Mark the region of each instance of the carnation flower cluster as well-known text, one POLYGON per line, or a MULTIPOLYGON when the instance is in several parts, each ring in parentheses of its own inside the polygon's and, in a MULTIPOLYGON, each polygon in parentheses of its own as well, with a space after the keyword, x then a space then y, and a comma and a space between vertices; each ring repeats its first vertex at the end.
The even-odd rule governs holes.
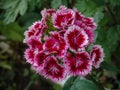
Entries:
POLYGON ((50 79, 54 81, 64 80, 67 76, 85 76, 89 74, 92 70, 92 68, 99 68, 100 64, 103 60, 104 56, 104 54, 103 50, 100 45, 94 45, 94 36, 95 38, 94 32, 96 28, 96 24, 93 19, 94 18, 86 17, 77 11, 77 9, 71 9, 67 8, 64 6, 59 6, 61 7, 57 10, 51 9, 46 9, 42 10, 41 15, 42 13, 42 19, 32 24, 24 34, 25 35, 24 44, 25 42, 28 46, 28 47, 25 52, 24 55, 28 63, 30 63, 37 73, 38 73, 46 78, 50 79), (91 50, 88 50, 89 47, 92 47, 91 50))

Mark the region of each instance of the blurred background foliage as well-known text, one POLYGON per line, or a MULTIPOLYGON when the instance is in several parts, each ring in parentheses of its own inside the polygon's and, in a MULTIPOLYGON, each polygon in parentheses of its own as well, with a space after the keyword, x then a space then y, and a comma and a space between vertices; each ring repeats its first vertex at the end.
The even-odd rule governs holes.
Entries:
POLYGON ((87 17, 93 17, 95 21, 98 25, 96 32, 95 30, 96 39, 95 37, 96 42, 94 43, 99 44, 101 44, 104 49, 105 53, 105 57, 104 61, 101 65, 101 68, 92 72, 92 76, 90 76, 86 77, 86 79, 78 77, 71 77, 63 87, 62 90, 104 90, 103 86, 107 90, 120 90, 120 21, 120 0, 0 0, 0 90, 60 90, 60 86, 55 84, 48 80, 46 80, 34 72, 31 68, 29 64, 27 64, 24 58, 23 53, 26 47, 27 46, 23 44, 24 32, 27 28, 29 26, 35 21, 41 19, 40 11, 44 8, 52 8, 57 9, 60 5, 64 5, 70 8, 76 8, 87 17))

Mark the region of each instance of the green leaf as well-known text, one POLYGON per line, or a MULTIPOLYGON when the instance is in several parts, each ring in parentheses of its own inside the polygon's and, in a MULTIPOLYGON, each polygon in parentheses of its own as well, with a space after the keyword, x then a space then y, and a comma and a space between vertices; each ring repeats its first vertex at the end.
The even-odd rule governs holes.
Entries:
POLYGON ((15 6, 19 1, 20 0, 6 0, 8 1, 4 1, 2 5, 2 9, 5 9, 14 8, 15 6))
POLYGON ((62 0, 62 5, 63 5, 67 6, 68 4, 67 0, 62 0))
POLYGON ((2 7, 4 10, 5 8, 5 16, 4 14, 5 18, 4 21, 7 23, 14 22, 18 15, 18 14, 23 15, 26 13, 28 5, 27 4, 27 0, 9 0, 9 1, 4 3, 2 7))
POLYGON ((62 3, 62 1, 60 0, 52 0, 51 5, 52 8, 57 9, 62 3))
POLYGON ((96 7, 97 7, 95 3, 91 1, 87 0, 78 0, 76 4, 75 5, 76 8, 86 16, 94 16, 94 15, 96 11, 96 7))
POLYGON ((114 72, 118 72, 119 74, 120 70, 112 63, 109 63, 104 61, 101 65, 101 68, 114 72))
POLYGON ((115 52, 116 47, 118 46, 118 42, 117 42, 119 38, 119 27, 117 26, 113 26, 115 27, 104 28, 100 28, 97 30, 99 35, 98 34, 97 42, 95 43, 102 45, 103 49, 104 47, 105 57, 105 61, 110 62, 111 60, 111 54, 114 50, 115 52))
POLYGON ((118 35, 117 28, 115 27, 111 27, 108 31, 107 36, 107 40, 108 48, 111 52, 115 50, 118 44, 117 41, 119 37, 118 35), (112 35, 112 36, 111 37, 111 35, 112 35))
POLYGON ((97 23, 99 23, 102 18, 103 20, 104 15, 102 11, 103 11, 103 7, 97 8, 97 12, 96 10, 94 17, 94 21, 97 23))
POLYGON ((94 37, 95 42, 96 42, 98 35, 98 31, 96 29, 95 34, 95 39, 94 37))
POLYGON ((19 18, 18 20, 21 24, 22 25, 26 27, 24 28, 28 28, 32 23, 41 19, 41 17, 39 13, 31 12, 29 13, 27 13, 19 18))
POLYGON ((88 0, 78 0, 76 4, 75 5, 76 8, 86 16, 89 17, 94 17, 94 21, 97 23, 99 23, 104 16, 103 10, 105 9, 101 6, 102 7, 97 7, 96 3, 92 1, 88 0))
POLYGON ((120 5, 120 0, 105 0, 106 2, 111 4, 113 6, 120 5))
POLYGON ((2 68, 11 70, 12 69, 11 65, 6 62, 0 62, 0 67, 2 67, 2 68))
MULTIPOLYGON (((44 7, 45 7, 44 4, 45 0, 35 0, 37 1, 32 0, 28 0, 28 4, 29 8, 28 11, 30 12, 36 9, 36 6, 38 10, 39 8, 39 10, 44 7)), ((46 3, 45 2, 45 4, 46 4, 46 3)), ((34 13, 35 13, 35 12, 34 11, 34 13)))
POLYGON ((102 84, 97 81, 96 80, 93 75, 90 75, 90 74, 86 76, 87 79, 94 83, 97 87, 98 88, 100 89, 98 90, 105 90, 105 89, 102 84))
POLYGON ((9 23, 15 21, 16 18, 19 12, 17 8, 19 1, 20 0, 12 0, 14 1, 9 0, 10 4, 8 2, 4 3, 4 6, 3 7, 5 10, 6 11, 4 16, 5 16, 4 22, 5 21, 7 23, 9 23), (10 3, 10 1, 11 1, 11 2, 10 3), (7 7, 7 5, 8 5, 8 6, 7 7))
POLYGON ((24 15, 26 12, 28 7, 27 6, 28 2, 27 4, 27 0, 21 0, 20 5, 19 3, 20 11, 20 15, 24 15))
MULTIPOLYGON (((92 81, 85 79, 81 79, 79 76, 74 82, 70 89, 70 90, 100 90, 92 81)), ((69 90, 69 89, 65 89, 68 90, 69 90)))
POLYGON ((69 78, 63 87, 62 90, 100 90, 98 86, 97 88, 97 85, 93 82, 82 77, 78 77, 80 76, 76 77, 73 77, 69 78))
POLYGON ((16 23, 12 23, 8 24, 7 25, 1 22, 0 23, 0 28, 1 26, 0 32, 6 37, 8 37, 6 38, 14 41, 22 41, 23 39, 23 34, 24 30, 16 23))
POLYGON ((72 86, 74 81, 76 78, 77 77, 70 77, 66 82, 62 88, 62 90, 70 90, 71 86, 72 86))
POLYGON ((97 5, 101 6, 105 4, 105 1, 103 0, 93 0, 97 5))

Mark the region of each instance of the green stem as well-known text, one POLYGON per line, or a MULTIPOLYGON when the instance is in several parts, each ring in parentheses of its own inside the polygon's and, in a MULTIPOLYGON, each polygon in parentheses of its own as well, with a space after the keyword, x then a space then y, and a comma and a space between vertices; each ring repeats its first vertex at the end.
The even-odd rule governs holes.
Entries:
POLYGON ((30 86, 34 83, 38 76, 37 74, 34 74, 31 79, 27 86, 26 86, 24 90, 29 90, 30 86))
POLYGON ((56 84, 53 86, 54 90, 61 90, 61 86, 58 84, 56 84))

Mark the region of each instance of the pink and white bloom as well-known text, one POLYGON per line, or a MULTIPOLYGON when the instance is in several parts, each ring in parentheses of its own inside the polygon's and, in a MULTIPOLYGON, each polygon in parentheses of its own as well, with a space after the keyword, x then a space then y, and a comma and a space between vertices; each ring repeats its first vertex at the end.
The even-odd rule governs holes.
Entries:
POLYGON ((59 57, 63 57, 65 55, 66 51, 67 48, 66 43, 63 37, 60 36, 59 33, 56 32, 52 32, 51 35, 51 37, 44 38, 47 39, 45 41, 44 48, 45 52, 49 54, 50 53, 54 53, 55 55, 55 56, 59 57))
POLYGON ((74 25, 74 26, 69 27, 65 34, 65 39, 67 44, 70 49, 70 50, 75 51, 79 51, 80 50, 89 44, 88 36, 85 31, 81 28, 77 26, 74 25))
POLYGON ((31 64, 33 69, 42 76, 45 76, 43 74, 43 70, 45 62, 45 60, 47 57, 47 55, 43 52, 39 52, 34 54, 34 59, 33 57, 34 62, 31 64))
POLYGON ((85 24, 83 22, 84 16, 76 10, 75 11, 75 16, 74 25, 80 26, 79 27, 84 29, 85 28, 85 24))
POLYGON ((30 38, 32 36, 36 36, 40 38, 42 36, 43 32, 47 27, 46 23, 44 19, 40 20, 42 21, 35 21, 37 22, 33 23, 33 26, 32 24, 24 34, 25 36, 24 43, 27 43, 25 42, 26 40, 26 39, 30 38))
POLYGON ((85 29, 86 34, 88 35, 89 43, 90 44, 94 42, 94 39, 95 35, 93 30, 89 29, 85 29))
POLYGON ((34 58, 34 62, 33 66, 36 66, 38 68, 43 69, 45 60, 47 57, 47 55, 43 52, 37 52, 39 53, 35 54, 34 58))
POLYGON ((66 28, 71 25, 73 24, 74 20, 74 11, 72 9, 68 9, 64 7, 60 7, 60 9, 55 12, 57 13, 53 14, 52 19, 54 27, 59 28, 57 29, 62 29, 66 28))
POLYGON ((86 17, 80 13, 79 13, 77 9, 75 10, 70 9, 64 6, 59 6, 61 7, 57 10, 51 9, 45 9, 41 11, 42 17, 42 19, 37 21, 31 25, 28 29, 24 34, 25 38, 23 42, 28 45, 29 48, 24 52, 24 56, 28 63, 32 64, 31 65, 37 73, 44 77, 52 80, 55 82, 61 82, 67 78, 67 77, 79 75, 80 76, 84 76, 88 75, 91 71, 93 66, 97 69, 102 61, 103 61, 104 55, 103 49, 98 45, 93 46, 92 51, 91 49, 90 55, 87 51, 87 47, 92 44, 94 44, 94 36, 95 38, 94 31, 97 26, 93 19, 94 18, 86 17))
POLYGON ((85 25, 85 29, 88 28, 92 30, 95 30, 97 26, 96 23, 95 23, 93 18, 89 17, 90 18, 84 17, 83 22, 85 25))
POLYGON ((29 48, 25 50, 24 55, 24 56, 28 63, 33 64, 34 62, 34 55, 35 57, 34 50, 29 48))
POLYGON ((23 42, 26 43, 26 39, 31 37, 31 36, 35 35, 36 31, 33 27, 33 25, 29 27, 27 31, 25 31, 24 36, 25 34, 25 38, 23 42))
POLYGON ((50 17, 57 11, 53 9, 48 9, 44 8, 41 12, 43 18, 47 19, 47 17, 50 17))
POLYGON ((72 75, 77 76, 75 75, 85 76, 91 72, 92 68, 92 60, 90 60, 90 56, 87 52, 83 51, 82 52, 74 53, 75 54, 67 53, 67 57, 66 55, 64 63, 66 67, 68 70, 67 70, 70 75, 72 75))
POLYGON ((45 61, 46 61, 43 71, 45 77, 48 78, 52 79, 54 81, 58 81, 63 79, 64 77, 65 79, 65 70, 63 66, 59 64, 58 65, 58 61, 54 56, 50 56, 48 57, 47 57, 45 61))
POLYGON ((43 46, 42 42, 38 39, 38 37, 33 36, 31 37, 26 40, 26 44, 31 48, 34 49, 38 49, 39 51, 43 50, 43 46))
POLYGON ((63 30, 61 30, 58 32, 60 36, 64 37, 64 35, 66 31, 65 29, 63 30))
POLYGON ((88 18, 84 16, 76 10, 74 10, 75 12, 75 17, 74 24, 80 27, 81 28, 86 29, 90 28, 88 29, 95 30, 97 26, 93 19, 94 18, 89 17, 91 18, 88 18))
POLYGON ((91 58, 93 62, 93 66, 96 68, 99 68, 100 64, 103 60, 104 56, 104 54, 103 50, 100 45, 97 45, 93 46, 93 47, 90 53, 91 58))

